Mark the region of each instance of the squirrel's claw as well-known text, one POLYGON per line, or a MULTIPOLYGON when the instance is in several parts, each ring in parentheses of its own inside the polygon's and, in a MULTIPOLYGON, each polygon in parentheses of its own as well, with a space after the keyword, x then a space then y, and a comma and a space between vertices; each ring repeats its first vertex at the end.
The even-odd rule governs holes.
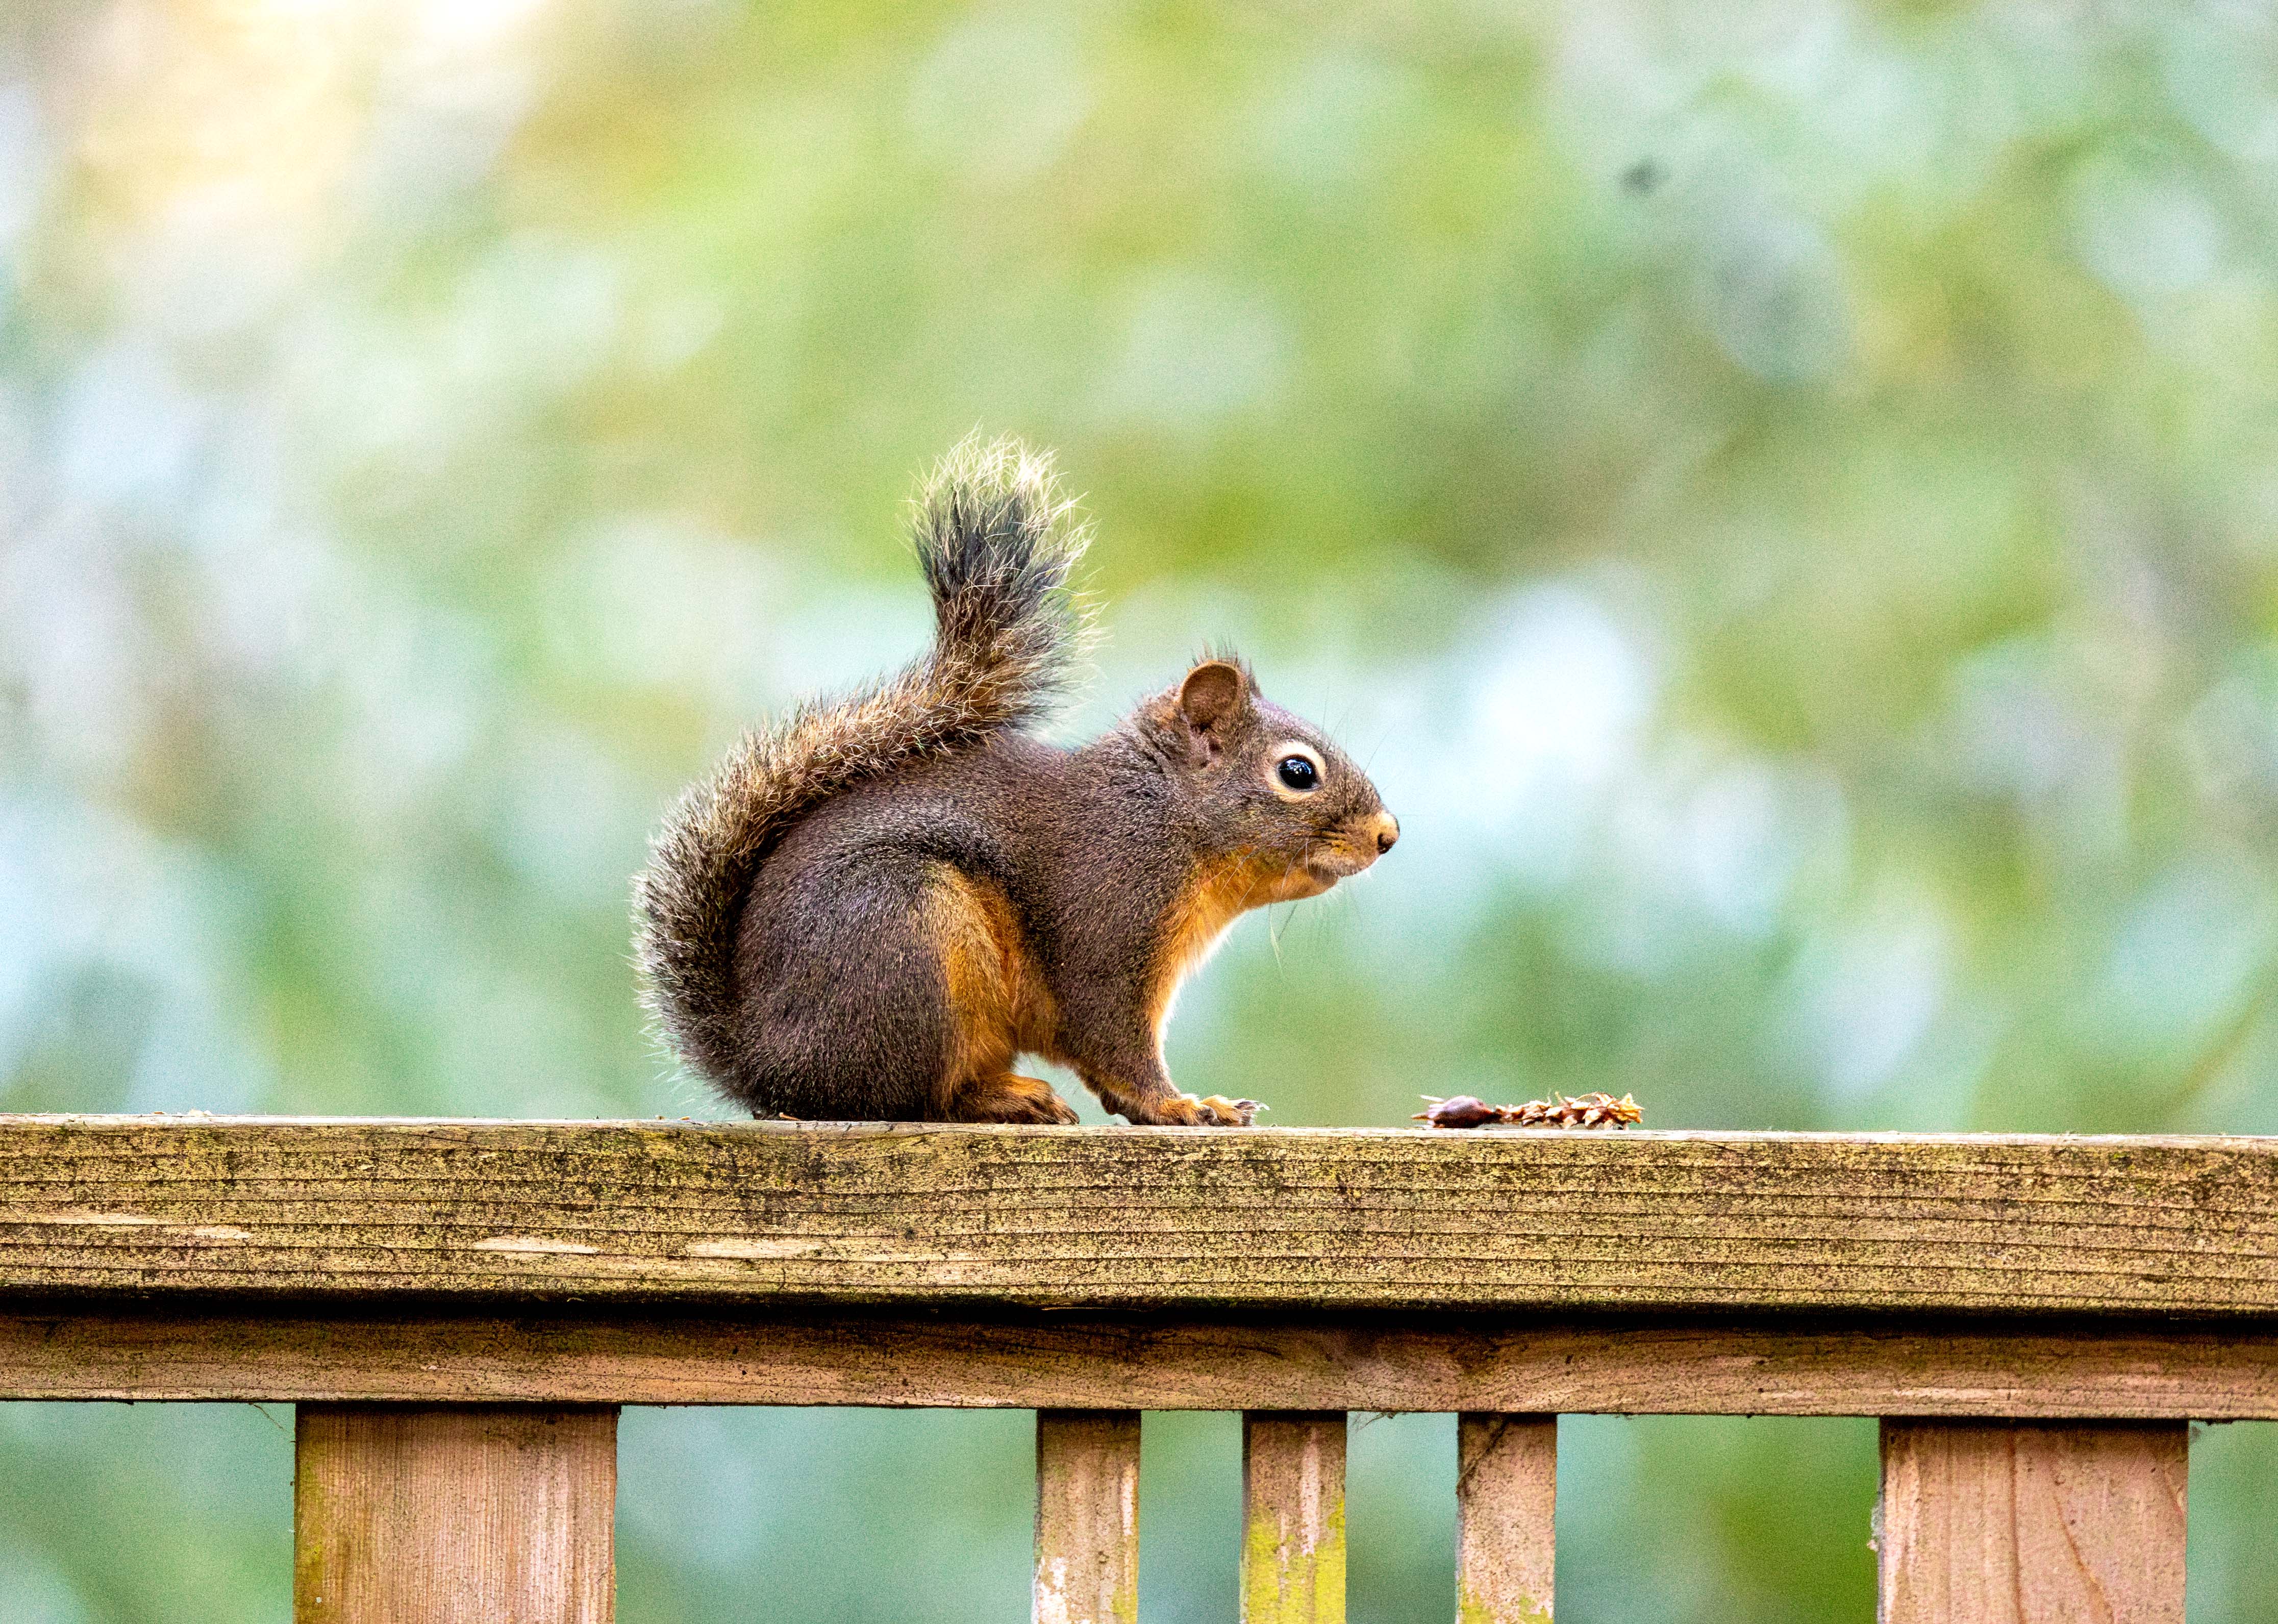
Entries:
POLYGON ((1251 1125, 1255 1113, 1266 1107, 1254 1099, 1231 1099, 1219 1096, 1200 1097, 1179 1092, 1135 1097, 1120 1096, 1102 1092, 1102 1101, 1110 1110, 1119 1112, 1134 1126, 1188 1126, 1233 1127, 1251 1125))

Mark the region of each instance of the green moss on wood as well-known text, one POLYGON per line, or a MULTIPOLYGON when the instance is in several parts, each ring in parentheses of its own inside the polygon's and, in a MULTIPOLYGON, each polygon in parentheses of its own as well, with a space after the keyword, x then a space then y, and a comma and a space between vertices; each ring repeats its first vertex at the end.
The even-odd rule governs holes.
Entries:
POLYGON ((1243 1583, 1242 1620, 1247 1624, 1340 1624, 1346 1617, 1347 1551, 1344 1496, 1340 1483, 1326 1514, 1325 1536, 1310 1548, 1288 1539, 1278 1519, 1269 1515, 1252 1515, 1246 1528, 1241 1571, 1243 1583))

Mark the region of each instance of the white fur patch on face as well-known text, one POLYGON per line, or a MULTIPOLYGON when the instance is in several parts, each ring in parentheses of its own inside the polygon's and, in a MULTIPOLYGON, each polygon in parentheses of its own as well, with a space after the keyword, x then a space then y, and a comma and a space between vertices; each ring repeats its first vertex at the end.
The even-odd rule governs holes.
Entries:
POLYGON ((1326 762, 1318 751, 1302 741, 1291 739, 1278 744, 1270 754, 1266 771, 1267 782, 1278 797, 1287 801, 1303 801, 1319 791, 1326 780, 1326 762), (1311 764, 1311 781, 1302 787, 1293 785, 1283 778, 1283 763, 1296 757, 1311 764))

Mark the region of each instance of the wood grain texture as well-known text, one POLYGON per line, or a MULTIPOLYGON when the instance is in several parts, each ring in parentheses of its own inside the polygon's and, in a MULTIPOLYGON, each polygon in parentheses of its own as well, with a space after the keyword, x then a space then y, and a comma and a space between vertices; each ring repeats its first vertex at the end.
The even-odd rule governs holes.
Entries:
POLYGON ((1457 1624, 1549 1624, 1553 1617, 1556 1556, 1556 1416, 1476 1413, 1462 1414, 1457 1424, 1457 1624))
POLYGON ((1624 1133, 1033 1129, 908 1125, 440 1122, 0 1117, 0 1295, 96 1292, 556 1301, 1270 1307, 2093 1313, 2268 1320, 2278 1314, 2278 1141, 2255 1139, 1930 1138, 1624 1133))
POLYGON ((1243 1436, 1243 1531, 1239 1572, 1242 1624, 1343 1624, 1346 1615, 1347 1542, 1345 1508, 1347 1417, 1342 1411, 1255 1411, 1245 1413, 1243 1436))
POLYGON ((1033 1624, 1137 1624, 1138 1516, 1141 1417, 1136 1410, 1041 1410, 1037 1416, 1037 1502, 1033 1624))
POLYGON ((567 1312, 368 1314, 258 1302, 187 1312, 147 1306, 65 1306, 0 1314, 0 1398, 837 1405, 983 1407, 1302 1408, 1586 1413, 2278 1420, 2278 1333, 2153 1328, 2063 1329, 1938 1321, 1900 1331, 1838 1325, 1617 1320, 1484 1325, 1431 1315, 1409 1321, 1060 1314, 999 1318, 830 1314, 743 1318, 567 1312))
POLYGON ((294 1617, 297 1624, 608 1624, 614 1615, 613 1532, 615 1486, 615 1409, 487 1406, 447 1408, 311 1405, 298 1410, 294 1489, 294 1617))
POLYGON ((1883 1487, 1878 1532, 1881 1624, 2183 1624, 2186 1435, 2181 1425, 2117 1426, 1985 1425, 1886 1421, 1883 1429, 1883 1487))

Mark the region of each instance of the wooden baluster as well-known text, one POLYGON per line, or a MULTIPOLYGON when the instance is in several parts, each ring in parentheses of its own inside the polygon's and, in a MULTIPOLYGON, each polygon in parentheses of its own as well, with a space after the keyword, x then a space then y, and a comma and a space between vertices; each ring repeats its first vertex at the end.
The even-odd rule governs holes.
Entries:
POLYGON ((1245 1624, 1342 1624, 1346 1615, 1347 1538, 1345 1522, 1346 1413, 1340 1412, 1248 1412, 1244 1418, 1244 1523, 1241 1560, 1242 1618, 1245 1624))
POLYGON ((1880 1624, 2063 1624, 2087 1619, 2118 1624, 2182 1624, 2187 1436, 2182 1423, 2064 1425, 1885 1421, 1882 1427, 1883 1487, 1878 1521, 1880 1624))
POLYGON ((1480 1413, 1461 1414, 1458 1424, 1457 1532, 1457 1624, 1548 1624, 1554 1613, 1556 1417, 1480 1413))
POLYGON ((294 1490, 294 1618, 297 1624, 608 1624, 613 1617, 616 1410, 613 1407, 462 1406, 304 1404, 297 1411, 294 1490))
POLYGON ((1034 1624, 1137 1624, 1138 1497, 1141 1419, 1137 1411, 1043 1410, 1037 1413, 1037 1471, 1036 1560, 1033 1612, 1034 1624))

